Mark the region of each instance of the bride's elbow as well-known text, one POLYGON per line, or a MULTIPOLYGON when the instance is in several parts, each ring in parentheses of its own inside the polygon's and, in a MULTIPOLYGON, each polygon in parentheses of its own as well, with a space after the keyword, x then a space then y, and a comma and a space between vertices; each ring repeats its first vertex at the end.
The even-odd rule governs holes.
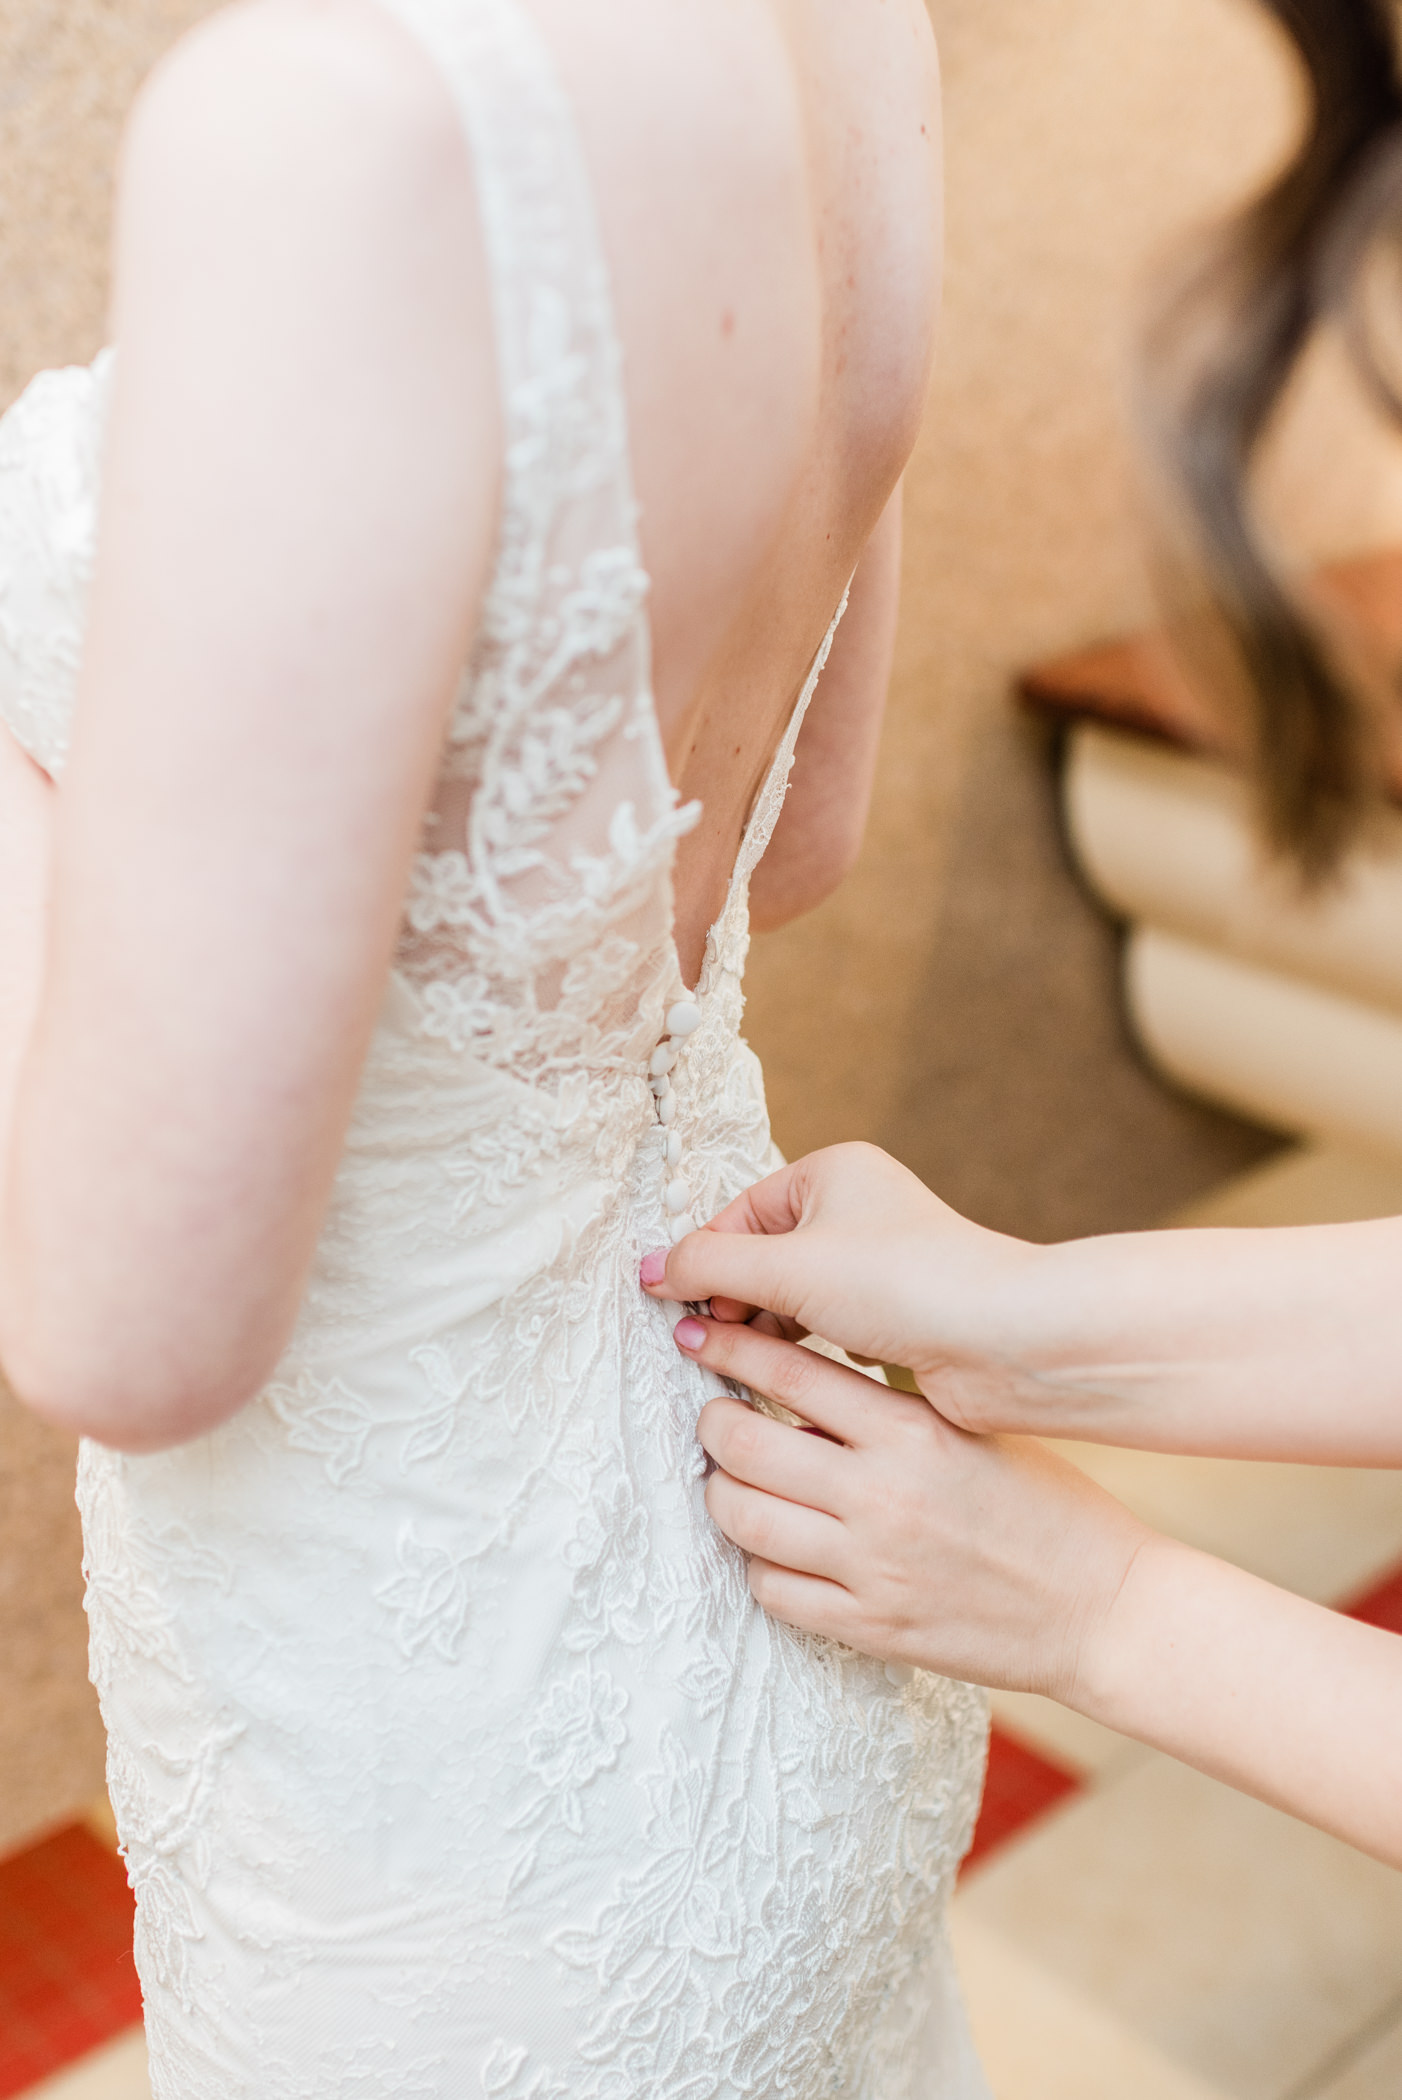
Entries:
POLYGON ((862 840, 861 831, 854 826, 850 834, 804 843, 803 850, 774 853, 773 846, 756 867, 750 886, 749 913, 752 930, 761 933, 774 931, 820 906, 840 885, 858 861, 862 840))
POLYGON ((39 1419, 59 1430, 132 1454, 148 1454, 183 1444, 210 1432, 255 1397, 265 1384, 274 1364, 260 1351, 219 1368, 182 1366, 174 1361, 123 1362, 123 1351, 86 1347, 75 1333, 45 1334, 33 1323, 8 1315, 0 1320, 0 1359, 5 1381, 15 1398, 39 1419))

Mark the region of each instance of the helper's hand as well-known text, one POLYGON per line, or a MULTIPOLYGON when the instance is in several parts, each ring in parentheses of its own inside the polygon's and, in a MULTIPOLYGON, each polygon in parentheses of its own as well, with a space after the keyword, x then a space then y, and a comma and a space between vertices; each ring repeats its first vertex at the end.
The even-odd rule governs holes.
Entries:
POLYGON ((760 1328, 792 1337, 812 1331, 864 1359, 909 1366, 923 1392, 951 1420, 978 1430, 1027 1418, 1026 1399, 1036 1406, 1033 1376, 1017 1362, 1017 1338, 1036 1260, 1043 1250, 976 1226, 942 1203, 911 1173, 874 1146, 847 1143, 808 1156, 750 1188, 706 1227, 642 1264, 642 1283, 653 1296, 683 1303, 709 1301, 719 1321, 747 1321, 761 1307, 760 1328))
POLYGON ((1402 1867, 1402 1790, 1397 1786, 1395 1746, 1402 1731, 1402 1667, 1397 1636, 1324 1609, 1148 1529, 1080 1474, 1035 1443, 972 1436, 950 1427, 920 1399, 884 1390, 860 1374, 741 1324, 683 1320, 677 1338, 687 1354, 779 1401, 824 1432, 809 1436, 726 1398, 710 1401, 700 1417, 701 1438, 720 1469, 707 1482, 708 1507, 721 1528, 750 1555, 750 1584, 759 1603, 779 1618, 875 1655, 995 1687, 1040 1691, 1402 1867))
POLYGON ((883 1388, 853 1370, 742 1324, 686 1318, 677 1327, 677 1343, 689 1357, 774 1399, 824 1433, 818 1437, 763 1416, 734 1398, 712 1399, 700 1416, 700 1438, 718 1468, 706 1484, 707 1507, 722 1530, 750 1555, 750 1586, 758 1602, 777 1617, 869 1653, 986 1685, 1043 1692, 1073 1703, 1136 1554, 1152 1533, 1077 1470, 1031 1441, 974 1437, 952 1426, 917 1397, 883 1388))

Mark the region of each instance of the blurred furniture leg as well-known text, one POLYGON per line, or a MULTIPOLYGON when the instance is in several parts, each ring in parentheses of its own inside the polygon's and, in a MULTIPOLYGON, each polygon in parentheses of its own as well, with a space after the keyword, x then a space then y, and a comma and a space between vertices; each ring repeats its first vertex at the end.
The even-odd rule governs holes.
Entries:
MULTIPOLYGON (((1240 769, 1212 747, 1211 711, 1195 700, 1160 637, 1147 634, 1032 670, 1021 683, 1025 700, 1069 721, 1061 784, 1070 851, 1089 888, 1126 926, 1123 996, 1131 1026, 1150 1063, 1175 1085, 1275 1129, 1402 1161, 1402 743, 1389 723, 1387 769, 1392 802, 1374 816, 1333 880, 1307 894, 1292 871, 1264 855, 1254 828, 1249 785, 1240 769)), ((1391 551, 1328 571, 1317 587, 1350 604, 1378 654, 1394 657, 1402 602, 1402 561, 1391 551)))

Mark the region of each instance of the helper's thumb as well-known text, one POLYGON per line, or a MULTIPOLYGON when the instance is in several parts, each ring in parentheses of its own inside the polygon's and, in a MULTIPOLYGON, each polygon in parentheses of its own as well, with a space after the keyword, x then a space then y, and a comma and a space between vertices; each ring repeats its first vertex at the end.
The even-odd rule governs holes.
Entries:
POLYGON ((798 1305, 794 1236, 727 1232, 704 1228, 689 1234, 670 1249, 661 1281, 647 1286, 654 1295, 678 1302, 698 1302, 713 1298, 731 1299, 745 1305, 763 1308, 787 1318, 796 1316, 798 1305))

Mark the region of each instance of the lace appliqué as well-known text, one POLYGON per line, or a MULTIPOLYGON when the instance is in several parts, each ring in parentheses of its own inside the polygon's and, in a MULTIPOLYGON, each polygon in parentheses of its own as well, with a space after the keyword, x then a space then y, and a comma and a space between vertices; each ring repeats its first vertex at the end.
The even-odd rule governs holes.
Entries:
POLYGON ((479 169, 482 220, 491 267, 505 436, 505 469, 497 557, 474 652, 453 710, 440 790, 413 873, 397 967, 421 992, 424 1030, 455 1050, 554 1084, 568 1068, 614 1069, 636 1061, 670 963, 670 857, 674 841, 698 813, 676 809, 651 701, 646 575, 638 551, 617 338, 590 190, 569 111, 525 19, 500 5, 447 11, 434 0, 395 0, 454 82, 479 169), (596 943, 608 943, 606 967, 580 967, 596 943))
POLYGON ((22 746, 51 776, 58 777, 66 758, 96 542, 101 446, 114 354, 109 348, 89 367, 73 367, 40 373, 0 421, 0 714, 22 746))

